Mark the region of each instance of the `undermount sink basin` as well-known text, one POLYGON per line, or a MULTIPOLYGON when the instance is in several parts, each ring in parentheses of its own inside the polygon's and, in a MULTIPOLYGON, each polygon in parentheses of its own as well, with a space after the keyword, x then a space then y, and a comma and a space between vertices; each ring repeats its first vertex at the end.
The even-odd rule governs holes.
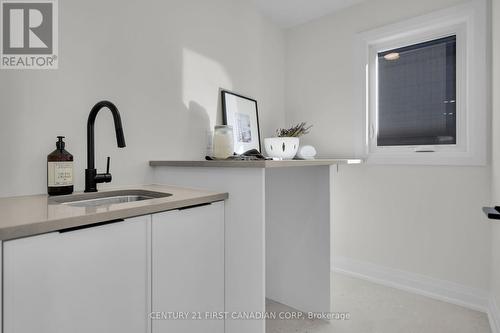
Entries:
POLYGON ((50 202, 78 207, 92 207, 105 206, 115 204, 134 202, 168 197, 173 194, 143 190, 120 190, 118 191, 114 191, 78 194, 50 198, 50 202))

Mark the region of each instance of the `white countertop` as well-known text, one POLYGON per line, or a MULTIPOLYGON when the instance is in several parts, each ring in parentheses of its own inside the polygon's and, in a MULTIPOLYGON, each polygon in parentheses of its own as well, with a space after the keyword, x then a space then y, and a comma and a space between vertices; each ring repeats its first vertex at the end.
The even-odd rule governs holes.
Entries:
POLYGON ((168 193, 172 195, 168 197, 94 207, 78 207, 55 202, 62 197, 50 197, 46 195, 38 195, 4 198, 0 198, 0 240, 6 240, 46 233, 69 228, 144 215, 212 202, 225 200, 229 197, 227 193, 209 191, 171 186, 155 185, 124 187, 99 192, 133 189, 168 193))

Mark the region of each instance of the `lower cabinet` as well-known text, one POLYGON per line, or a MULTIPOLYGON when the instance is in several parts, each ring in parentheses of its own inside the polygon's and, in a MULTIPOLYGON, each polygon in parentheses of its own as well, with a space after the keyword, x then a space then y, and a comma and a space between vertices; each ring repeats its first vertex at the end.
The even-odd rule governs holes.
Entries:
POLYGON ((149 323, 147 318, 148 306, 148 226, 150 215, 115 223, 65 232, 59 232, 3 242, 3 291, 4 333, 130 333, 147 332, 149 323))
POLYGON ((3 329, 2 333, 184 333, 224 333, 224 320, 217 319, 209 320, 214 312, 222 313, 224 309, 224 202, 218 202, 203 206, 149 215, 106 224, 52 233, 3 242, 3 329), (180 313, 188 316, 187 320, 179 318, 180 313))
POLYGON ((224 309, 224 206, 221 201, 210 205, 179 211, 171 211, 153 215, 152 220, 152 310, 157 318, 153 318, 152 327, 153 333, 164 333, 168 332, 183 333, 224 333, 224 320, 212 319, 214 313, 222 313, 224 309), (186 319, 178 319, 179 315, 187 315, 186 319))

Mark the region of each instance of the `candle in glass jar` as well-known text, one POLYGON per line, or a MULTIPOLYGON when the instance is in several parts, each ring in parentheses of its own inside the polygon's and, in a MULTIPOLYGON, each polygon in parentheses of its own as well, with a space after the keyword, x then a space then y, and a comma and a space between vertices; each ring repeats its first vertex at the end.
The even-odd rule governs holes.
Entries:
POLYGON ((233 130, 231 126, 224 125, 215 126, 214 134, 213 147, 214 157, 218 159, 225 159, 228 157, 233 155, 234 149, 234 143, 233 130))

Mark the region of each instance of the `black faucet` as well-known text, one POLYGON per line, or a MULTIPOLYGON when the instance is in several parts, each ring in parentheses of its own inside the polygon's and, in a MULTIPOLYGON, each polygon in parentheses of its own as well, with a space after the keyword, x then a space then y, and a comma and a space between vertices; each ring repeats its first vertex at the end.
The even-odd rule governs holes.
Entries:
POLYGON ((123 148, 126 146, 124 136, 120 114, 118 110, 114 104, 108 101, 101 101, 94 106, 90 112, 87 125, 87 160, 88 164, 85 173, 85 192, 97 192, 97 184, 106 182, 107 183, 111 182, 113 176, 109 173, 110 157, 107 157, 107 169, 106 173, 98 174, 95 168, 95 145, 94 126, 97 115, 100 110, 105 107, 109 109, 113 116, 118 148, 123 148))

